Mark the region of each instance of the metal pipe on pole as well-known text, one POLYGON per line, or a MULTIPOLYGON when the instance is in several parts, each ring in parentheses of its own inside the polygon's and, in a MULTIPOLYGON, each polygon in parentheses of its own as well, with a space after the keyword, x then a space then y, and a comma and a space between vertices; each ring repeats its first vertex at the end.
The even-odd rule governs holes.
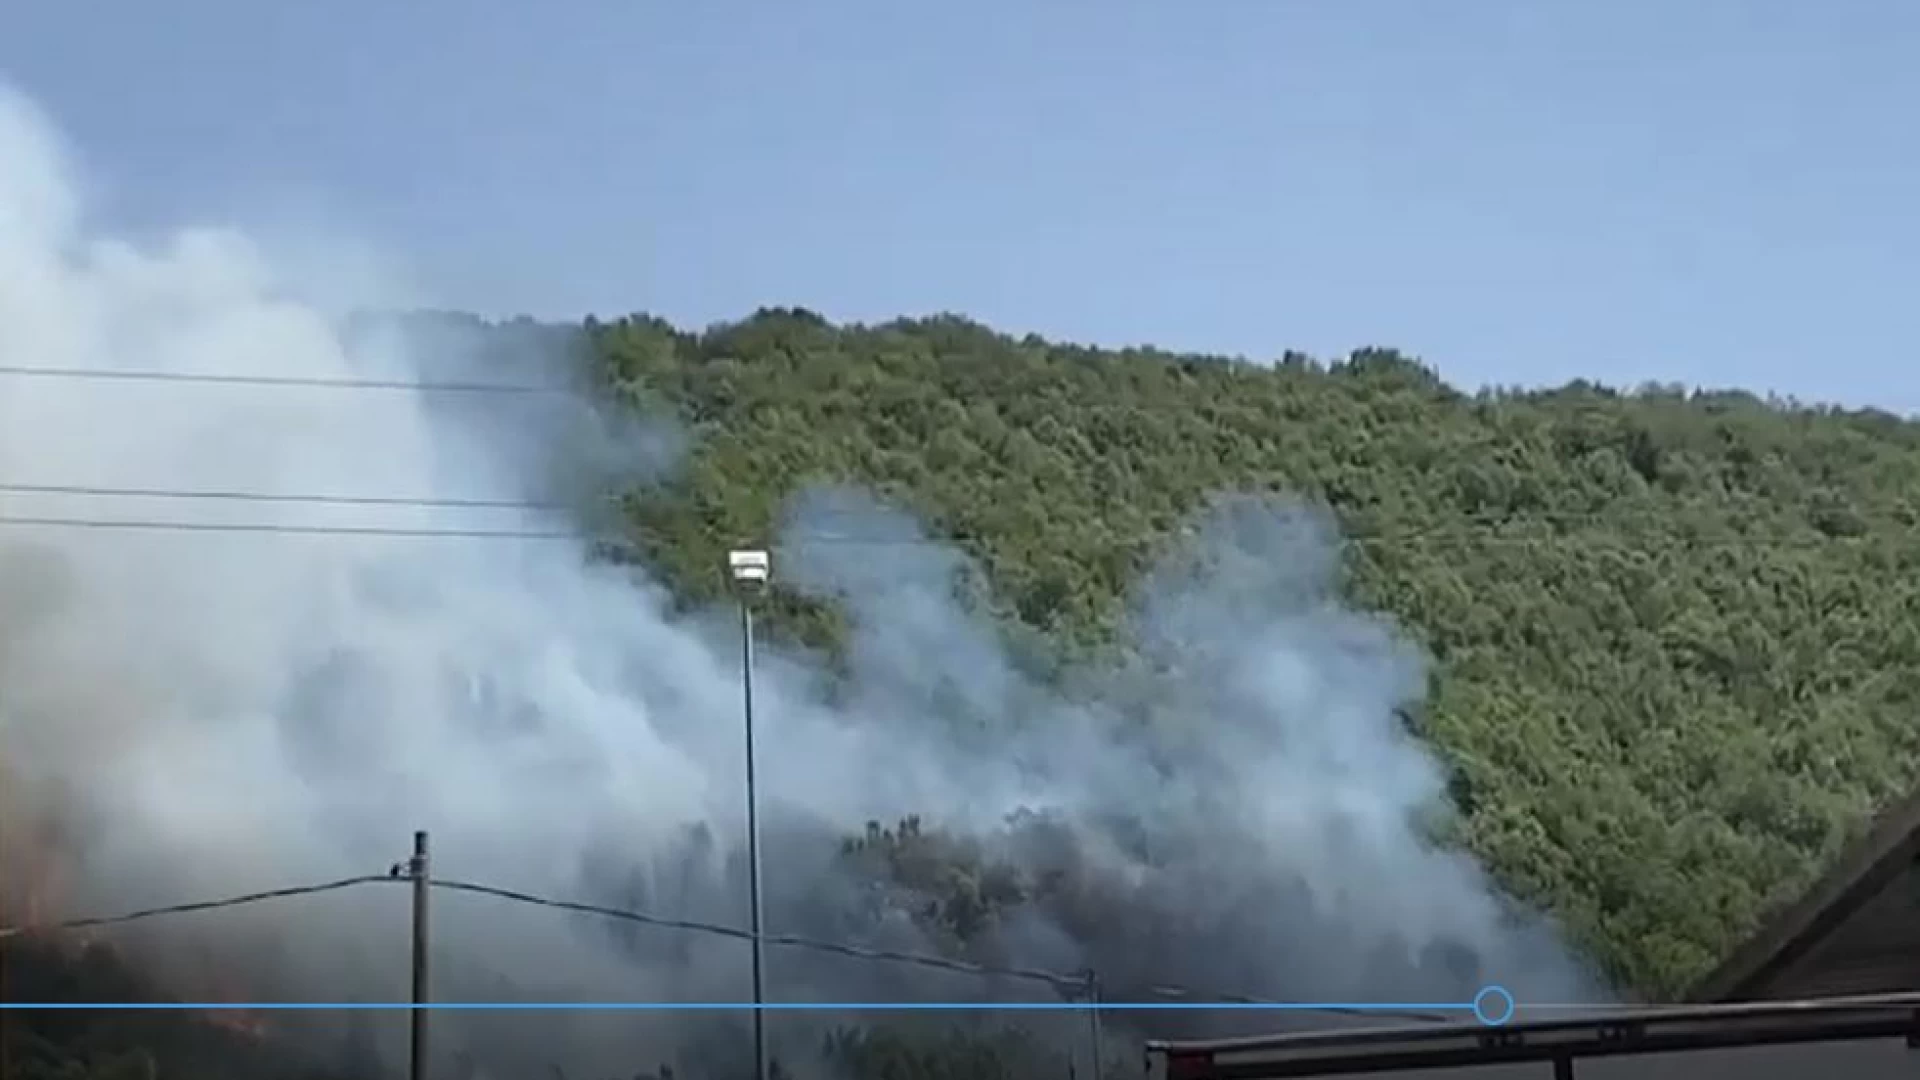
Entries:
POLYGON ((739 602, 741 617, 744 760, 746 799, 746 817, 753 1014, 753 1049, 756 1080, 770 1080, 770 1064, 765 1036, 764 940, 753 701, 754 643, 752 597, 765 586, 771 573, 768 553, 758 550, 736 550, 729 554, 729 567, 736 586, 740 589, 739 602))
POLYGON ((429 917, 428 900, 430 892, 428 833, 417 830, 414 835, 413 854, 407 865, 412 884, 412 988, 411 992, 409 1074, 410 1080, 426 1080, 428 1072, 428 1006, 430 998, 428 943, 429 939, 429 917))

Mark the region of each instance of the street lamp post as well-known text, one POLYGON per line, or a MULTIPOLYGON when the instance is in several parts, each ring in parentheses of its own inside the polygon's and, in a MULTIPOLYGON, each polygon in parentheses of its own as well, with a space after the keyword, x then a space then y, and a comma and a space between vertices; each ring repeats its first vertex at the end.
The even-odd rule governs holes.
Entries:
POLYGON ((754 652, 752 602, 765 588, 770 576, 770 558, 764 550, 735 550, 729 553, 729 569, 738 592, 742 638, 742 668, 747 848, 750 901, 751 961, 753 1004, 753 1043, 756 1080, 771 1080, 765 1038, 763 924, 753 707, 754 652))

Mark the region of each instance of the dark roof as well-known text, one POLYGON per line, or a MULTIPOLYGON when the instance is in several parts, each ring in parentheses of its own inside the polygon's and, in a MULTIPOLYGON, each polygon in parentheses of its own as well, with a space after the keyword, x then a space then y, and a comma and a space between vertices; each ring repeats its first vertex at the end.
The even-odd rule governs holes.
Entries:
POLYGON ((1688 997, 1699 1002, 1735 1001, 1770 996, 1769 989, 1798 961, 1832 938, 1867 906, 1909 875, 1920 856, 1920 789, 1880 815, 1866 836, 1842 855, 1830 870, 1794 901, 1763 922, 1761 928, 1696 985, 1688 997))
MULTIPOLYGON (((1807 1002, 1769 1002, 1697 1006, 1593 1008, 1584 1014, 1493 1025, 1477 1021, 1205 1041, 1150 1041, 1147 1046, 1157 1080, 1273 1080, 1555 1061, 1760 1046, 1903 1038, 1913 1033, 1920 993, 1807 1002)), ((1688 1073, 1695 1076, 1753 1076, 1750 1063, 1702 1072, 1703 1064, 1688 1073)), ((1560 1011, 1550 1006, 1534 1006, 1534 1011, 1560 1011)))

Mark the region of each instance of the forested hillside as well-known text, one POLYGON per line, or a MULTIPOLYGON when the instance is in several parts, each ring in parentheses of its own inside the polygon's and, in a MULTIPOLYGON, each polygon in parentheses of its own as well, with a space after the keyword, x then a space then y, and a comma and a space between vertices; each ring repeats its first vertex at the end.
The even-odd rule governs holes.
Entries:
MULTIPOLYGON (((1552 911, 1621 986, 1648 997, 1679 994, 1775 901, 1796 891, 1876 809, 1919 779, 1920 551, 1920 425, 1883 415, 1809 409, 1739 394, 1571 386, 1551 391, 1463 393, 1399 353, 1370 349, 1328 366, 1292 354, 1270 365, 1133 350, 1115 352, 1011 338, 957 318, 838 328, 804 311, 767 311, 699 334, 645 318, 588 324, 586 338, 606 374, 637 404, 677 414, 690 434, 686 466, 664 491, 631 500, 627 539, 692 608, 723 595, 720 550, 769 537, 784 497, 810 480, 851 480, 907 504, 986 567, 1007 625, 1085 652, 1103 648, 1138 570, 1210 494, 1249 489, 1289 492, 1331 506, 1347 533, 1351 600, 1394 616, 1434 657, 1434 685, 1418 724, 1452 771, 1459 837, 1515 893, 1552 911)), ((48 1076, 82 1076, 81 1055, 144 1075, 155 1034, 90 1027, 84 1036, 35 1017, 11 1025, 10 1047, 29 1045, 48 1076)), ((860 837, 848 854, 898 878, 921 873, 943 839, 911 828, 860 837)), ((776 631, 831 648, 836 614, 790 597, 776 598, 776 631)), ((854 1040, 843 1053, 859 1075, 922 1075, 914 1050, 854 1040)))
MULTIPOLYGON (((1877 413, 1809 409, 1745 395, 1573 385, 1551 391, 1462 393, 1394 351, 1364 350, 1328 367, 1291 354, 1270 366, 1140 350, 1112 352, 1009 337, 957 318, 839 329, 804 311, 765 311, 740 323, 691 334, 644 317, 588 327, 598 351, 638 394, 666 402, 693 427, 691 466, 675 496, 635 506, 646 554, 690 598, 712 598, 722 586, 714 551, 765 536, 783 495, 809 478, 851 478, 909 503, 986 565, 1011 619, 1095 648, 1134 572, 1187 511, 1218 489, 1266 488, 1296 493, 1331 505, 1347 529, 1354 601, 1395 615, 1432 652, 1438 673, 1423 726, 1454 772, 1466 843, 1518 894, 1551 908, 1624 986, 1649 996, 1679 994, 1775 901, 1801 887, 1871 813, 1919 777, 1920 551, 1920 425, 1877 413)), ((831 639, 831 615, 794 606, 791 628, 815 641, 831 639)))

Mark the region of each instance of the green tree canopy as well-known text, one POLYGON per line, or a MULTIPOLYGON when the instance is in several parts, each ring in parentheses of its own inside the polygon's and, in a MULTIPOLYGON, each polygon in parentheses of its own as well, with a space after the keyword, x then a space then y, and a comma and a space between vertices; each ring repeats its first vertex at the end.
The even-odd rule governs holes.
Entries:
MULTIPOLYGON (((1107 643, 1129 583, 1190 512, 1218 490, 1278 490, 1325 503, 1345 527, 1351 601, 1395 616, 1435 658, 1434 685, 1416 726, 1452 771, 1459 841, 1518 896, 1553 912, 1622 984, 1654 998, 1675 995, 1755 925, 1767 906, 1799 890, 1873 812, 1920 779, 1920 544, 1920 425, 1888 415, 1657 386, 1624 391, 1581 382, 1552 390, 1460 392, 1410 356, 1374 347, 1326 364, 1292 353, 1268 365, 1139 349, 1103 350, 1008 336, 953 316, 840 328, 805 310, 765 310, 738 322, 692 333, 647 316, 588 322, 582 336, 621 396, 672 410, 692 436, 685 470, 667 490, 629 501, 631 542, 688 606, 716 600, 724 588, 714 553, 770 534, 786 497, 814 480, 853 481, 911 508, 983 566, 1008 628, 1080 650, 1107 643)), ((939 899, 926 918, 962 938, 1026 888, 960 841, 913 823, 852 839, 847 856, 939 899)), ((144 1055, 175 1036, 96 1023, 65 1028, 44 1017, 9 1021, 9 1051, 24 1077, 191 1076, 192 1052, 168 1049, 156 1073, 144 1055)), ((831 1044, 840 1061, 874 1076, 998 1075, 970 1041, 928 1064, 929 1046, 849 1032, 831 1044)), ((841 631, 834 611, 781 593, 775 622, 784 634, 830 647, 841 631)), ((551 341, 553 329, 515 324, 510 333, 551 341)))
MULTIPOLYGON (((811 480, 852 480, 911 507, 983 565, 1009 621, 1087 647, 1105 640, 1133 577, 1188 513, 1220 489, 1294 492, 1332 507, 1347 531, 1352 602, 1396 616, 1436 658, 1435 686, 1419 727, 1453 771, 1463 842, 1515 893, 1554 912, 1621 983, 1655 998, 1677 994, 1779 900, 1803 886, 1870 815, 1920 777, 1920 731, 1908 710, 1920 689, 1920 544, 1920 425, 1881 414, 1655 386, 1622 392, 1582 381, 1552 390, 1458 392, 1412 357, 1375 347, 1325 365, 1291 353, 1270 365, 1136 349, 1108 351, 1007 336, 955 316, 838 328, 805 311, 764 310, 743 321, 690 334, 647 316, 589 325, 589 336, 615 382, 683 417, 694 436, 687 471, 670 495, 635 502, 635 531, 648 557, 690 603, 721 594, 713 551, 770 533, 784 497, 811 480)), ((830 645, 835 617, 788 598, 788 631, 830 645)))

